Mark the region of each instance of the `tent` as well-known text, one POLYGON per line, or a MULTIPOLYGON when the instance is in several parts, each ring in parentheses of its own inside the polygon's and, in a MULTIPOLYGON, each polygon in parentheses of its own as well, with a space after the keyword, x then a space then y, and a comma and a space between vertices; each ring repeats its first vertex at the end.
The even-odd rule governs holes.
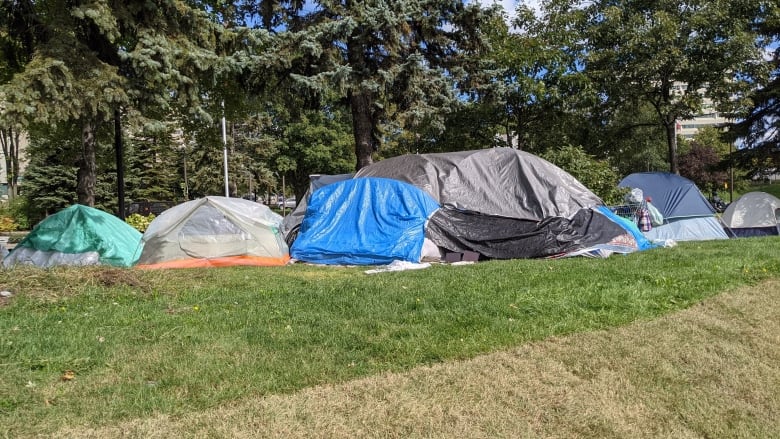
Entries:
POLYGON ((138 268, 182 268, 245 265, 265 266, 284 265, 289 261, 288 248, 279 229, 283 217, 271 211, 267 206, 249 200, 214 196, 185 202, 166 210, 152 221, 142 237, 143 248, 138 261, 138 268))
POLYGON ((305 194, 292 211, 283 218, 282 225, 282 230, 288 245, 291 246, 298 234, 300 225, 303 220, 306 211, 308 207, 308 201, 312 194, 318 189, 327 185, 353 178, 353 174, 343 174, 331 175, 315 174, 309 176, 309 187, 305 194))
MULTIPOLYGON (((561 256, 571 252, 593 250, 600 253, 619 251, 623 253, 648 248, 649 244, 642 235, 625 229, 633 225, 622 224, 598 209, 603 203, 599 198, 569 174, 552 164, 529 153, 509 148, 493 148, 481 150, 447 153, 408 155, 386 159, 363 168, 355 174, 354 180, 377 178, 394 180, 410 184, 428 194, 440 207, 432 212, 425 225, 425 240, 445 253, 475 252, 485 258, 505 259, 561 256)), ((335 215, 337 203, 323 203, 323 208, 316 215, 335 215)), ((288 243, 294 238, 296 218, 288 217, 288 243)), ((322 192, 331 186, 324 186, 312 194, 312 198, 330 196, 330 191, 322 192)), ((304 223, 311 214, 306 210, 304 223)), ((297 246, 293 243, 293 258, 297 246)))
POLYGON ((7 267, 23 264, 47 267, 62 265, 107 265, 125 267, 133 265, 136 259, 135 255, 141 240, 141 233, 117 217, 92 207, 76 204, 49 216, 38 224, 33 229, 3 260, 3 265, 7 267))
POLYGON ((442 207, 433 214, 426 227, 426 237, 446 252, 475 252, 486 258, 498 259, 556 257, 572 253, 593 251, 602 254, 619 251, 623 253, 648 248, 650 243, 637 241, 633 233, 598 209, 603 203, 597 196, 564 170, 533 154, 511 148, 490 148, 479 150, 444 153, 405 155, 384 160, 363 168, 356 173, 355 178, 374 177, 393 178, 413 184, 431 195, 442 207))
POLYGON ((740 237, 774 235, 780 235, 780 198, 764 192, 750 192, 743 195, 727 207, 722 216, 722 221, 736 236, 740 237))
POLYGON ((643 172, 631 174, 620 181, 619 187, 641 189, 645 197, 651 197, 653 205, 660 211, 664 219, 664 225, 654 227, 644 234, 651 240, 664 240, 689 241, 698 240, 729 239, 716 216, 713 208, 698 188, 691 180, 675 174, 664 172, 643 172))
POLYGON ((443 206, 448 206, 456 210, 476 212, 486 215, 537 221, 548 217, 564 217, 569 218, 582 208, 589 208, 603 204, 599 198, 567 172, 539 157, 526 152, 509 148, 491 148, 479 150, 428 154, 412 154, 386 159, 360 169, 354 177, 383 177, 407 182, 425 191, 443 206))
POLYGON ((314 192, 308 200, 308 207, 298 235, 291 247, 291 256, 296 259, 314 263, 331 264, 368 265, 388 264, 396 260, 420 262, 424 240, 424 227, 427 219, 440 206, 428 195, 411 185, 395 180, 379 178, 362 178, 342 181, 330 184, 314 192))

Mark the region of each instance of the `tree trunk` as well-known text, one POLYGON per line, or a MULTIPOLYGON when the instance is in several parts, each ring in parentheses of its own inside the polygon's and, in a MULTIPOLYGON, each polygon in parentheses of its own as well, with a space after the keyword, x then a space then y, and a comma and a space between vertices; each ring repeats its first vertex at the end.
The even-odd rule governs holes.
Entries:
POLYGON ((20 132, 10 128, 0 130, 0 142, 4 155, 6 174, 6 181, 8 188, 8 196, 9 200, 13 200, 18 193, 19 156, 19 148, 21 140, 20 132))
POLYGON ((356 167, 356 171, 373 163, 372 155, 375 149, 373 136, 374 126, 371 108, 372 102, 371 93, 366 91, 351 91, 349 94, 349 102, 351 109, 353 126, 353 130, 355 141, 355 152, 357 160, 356 167))
POLYGON ((677 155, 677 148, 676 125, 676 119, 672 118, 671 122, 667 121, 664 124, 666 131, 666 135, 667 139, 670 168, 670 173, 679 174, 677 155))
POLYGON ((77 187, 78 203, 87 206, 94 207, 95 201, 96 173, 97 173, 96 158, 96 137, 95 139, 96 124, 93 119, 88 119, 83 122, 82 129, 82 153, 81 157, 78 161, 78 178, 77 187))

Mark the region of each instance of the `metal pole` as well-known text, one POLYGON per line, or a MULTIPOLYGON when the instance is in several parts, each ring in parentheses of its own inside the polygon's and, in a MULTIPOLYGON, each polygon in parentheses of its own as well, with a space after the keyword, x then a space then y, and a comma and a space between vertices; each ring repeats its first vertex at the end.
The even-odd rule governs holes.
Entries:
POLYGON ((118 211, 120 219, 125 220, 125 202, 124 179, 123 148, 123 142, 121 120, 121 112, 118 107, 114 112, 115 151, 117 172, 118 211))
POLYGON ((733 196, 734 176, 733 169, 732 142, 729 145, 729 176, 730 180, 729 187, 729 203, 733 203, 733 196))
POLYGON ((229 192, 228 169, 228 152, 227 148, 226 125, 226 121, 224 113, 224 101, 222 101, 222 106, 223 114, 221 122, 222 131, 223 149, 223 157, 224 177, 224 181, 225 197, 229 197, 229 192))
POLYGON ((183 157, 184 177, 184 197, 185 201, 189 201, 188 185, 187 164, 187 153, 186 146, 185 144, 183 157))
POLYGON ((286 207, 286 191, 285 176, 283 173, 282 178, 282 215, 286 214, 285 213, 286 207))

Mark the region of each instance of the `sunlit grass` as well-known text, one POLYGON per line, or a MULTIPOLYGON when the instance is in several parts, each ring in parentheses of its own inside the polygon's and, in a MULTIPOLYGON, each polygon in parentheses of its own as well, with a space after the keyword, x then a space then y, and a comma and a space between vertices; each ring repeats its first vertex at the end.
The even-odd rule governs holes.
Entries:
POLYGON ((296 265, 287 267, 157 271, 102 269, 11 270, 0 272, 0 288, 15 294, 0 305, 0 435, 40 434, 73 422, 99 425, 155 413, 182 414, 250 396, 286 393, 317 384, 334 383, 386 371, 399 371, 422 365, 467 358, 553 336, 607 328, 681 309, 717 293, 780 275, 780 237, 681 244, 677 247, 600 260, 586 259, 491 261, 468 266, 435 265, 424 270, 366 275, 360 267, 342 268, 296 265), (66 370, 76 375, 72 380, 63 378, 66 370))

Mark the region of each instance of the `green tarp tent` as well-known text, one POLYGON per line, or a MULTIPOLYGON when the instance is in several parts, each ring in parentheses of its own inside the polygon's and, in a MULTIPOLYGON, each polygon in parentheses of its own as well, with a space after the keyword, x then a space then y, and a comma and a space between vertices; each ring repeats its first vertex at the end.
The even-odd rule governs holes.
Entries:
POLYGON ((119 218, 97 209, 78 204, 69 207, 41 221, 3 260, 3 265, 7 267, 23 264, 45 267, 60 265, 109 265, 123 267, 132 266, 136 261, 142 234, 119 218))

